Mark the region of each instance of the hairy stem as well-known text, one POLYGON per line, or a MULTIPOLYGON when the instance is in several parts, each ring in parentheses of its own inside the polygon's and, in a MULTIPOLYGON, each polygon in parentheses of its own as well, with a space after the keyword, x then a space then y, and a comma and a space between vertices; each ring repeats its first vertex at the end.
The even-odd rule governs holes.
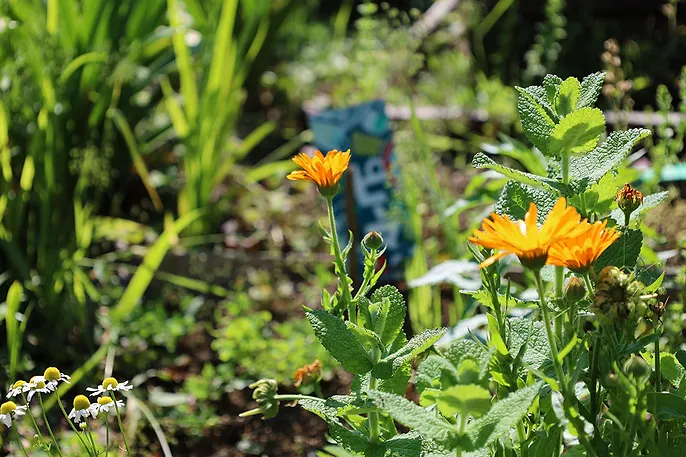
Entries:
POLYGON ((344 303, 346 303, 348 308, 348 319, 353 323, 357 323, 356 314, 356 307, 351 295, 349 281, 346 270, 345 262, 343 258, 337 233, 333 208, 332 198, 326 198, 330 229, 330 235, 335 258, 336 269, 341 285, 343 297, 341 297, 344 303))
MULTIPOLYGON (((378 412, 374 411, 368 413, 368 417, 370 438, 371 443, 378 443, 379 439, 379 417, 378 412)), ((379 357, 379 353, 378 348, 372 346, 372 357, 374 364, 378 363, 379 357)), ((376 389, 377 385, 377 381, 376 377, 372 374, 370 374, 370 379, 369 386, 370 390, 376 389)))
POLYGON ((540 270, 533 270, 538 291, 543 320, 550 346, 552 359, 555 370, 558 380, 560 391, 564 399, 564 404, 565 414, 568 420, 573 423, 579 434, 578 439, 585 449, 588 457, 597 457, 595 450, 589 440, 584 431, 583 424, 578 415, 578 412, 574 411, 567 403, 570 399, 577 399, 574 391, 570 391, 562 365, 559 359, 559 353, 551 324, 551 317, 545 301, 545 292, 540 274, 540 270))
POLYGON ((655 328, 655 333, 658 337, 656 339, 654 344, 655 360, 655 388, 656 392, 662 392, 661 372, 660 349, 660 344, 659 340, 660 332, 660 327, 659 323, 656 323, 655 328))
POLYGON ((596 336, 593 340, 590 357, 591 369, 590 391, 591 411, 591 415, 594 427, 596 425, 598 412, 599 412, 598 397, 598 387, 597 385, 599 366, 600 341, 596 336))

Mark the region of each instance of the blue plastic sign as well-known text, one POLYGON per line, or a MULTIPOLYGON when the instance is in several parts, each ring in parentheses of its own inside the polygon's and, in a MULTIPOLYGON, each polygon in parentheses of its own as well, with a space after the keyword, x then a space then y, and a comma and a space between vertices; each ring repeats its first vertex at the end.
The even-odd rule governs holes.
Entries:
MULTIPOLYGON (((394 164, 392 133, 388 118, 385 113, 385 103, 381 99, 343 109, 333 109, 308 115, 310 127, 314 134, 314 145, 324 153, 333 149, 344 151, 351 149, 351 161, 349 170, 341 181, 341 190, 334 200, 334 212, 339 238, 345 246, 349 229, 355 234, 358 248, 362 237, 370 231, 375 230, 382 233, 386 247, 387 270, 384 274, 384 280, 402 279, 404 275, 403 262, 412 254, 412 244, 409 240, 401 223, 389 217, 389 209, 399 207, 399 202, 393 198, 392 188, 394 164), (352 192, 345 186, 352 181, 352 192)), ((355 257, 360 265, 363 260, 359 249, 355 257)))

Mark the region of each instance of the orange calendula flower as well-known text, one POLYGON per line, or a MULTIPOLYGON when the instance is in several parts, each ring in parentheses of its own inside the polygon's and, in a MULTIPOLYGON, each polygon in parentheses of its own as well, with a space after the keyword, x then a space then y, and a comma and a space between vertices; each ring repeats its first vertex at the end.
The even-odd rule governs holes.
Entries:
POLYGON ((552 245, 549 251, 548 263, 557 266, 563 266, 577 273, 584 273, 612 243, 619 238, 620 233, 613 228, 606 229, 607 221, 590 224, 586 222, 581 224, 583 232, 577 236, 565 238, 552 245))
POLYGON ((480 264, 481 268, 487 267, 496 261, 510 254, 515 254, 523 265, 529 268, 539 268, 546 264, 550 247, 559 240, 582 233, 581 217, 574 207, 567 207, 565 198, 559 198, 540 229, 537 225, 537 208, 532 202, 523 220, 513 221, 506 216, 502 216, 492 213, 490 218, 484 219, 481 230, 475 230, 469 241, 487 248, 500 250, 480 264))
POLYGON ((338 183, 343 173, 348 168, 350 160, 350 151, 343 152, 336 150, 331 150, 324 156, 320 151, 316 151, 315 155, 311 158, 302 152, 291 159, 303 169, 297 170, 290 173, 286 178, 290 180, 308 180, 316 183, 320 190, 324 194, 334 194, 338 183))
POLYGON ((322 366, 319 360, 315 360, 312 364, 305 365, 297 370, 294 375, 294 386, 299 388, 302 384, 306 384, 313 381, 319 381, 321 377, 322 366))

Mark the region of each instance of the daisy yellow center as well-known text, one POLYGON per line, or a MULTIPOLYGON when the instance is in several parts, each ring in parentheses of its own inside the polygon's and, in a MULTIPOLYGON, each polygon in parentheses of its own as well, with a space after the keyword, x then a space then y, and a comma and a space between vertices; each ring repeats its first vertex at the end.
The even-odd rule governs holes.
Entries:
POLYGON ((90 402, 86 396, 82 395, 78 395, 74 400, 73 404, 75 410, 84 410, 89 408, 90 406, 90 402))
POLYGON ((107 405, 111 403, 112 403, 113 400, 109 397, 99 397, 97 401, 99 405, 107 405))
POLYGON ((12 389, 15 389, 20 387, 26 384, 26 381, 21 380, 17 380, 12 386, 12 389))
POLYGON ((117 387, 119 383, 116 379, 112 377, 107 377, 109 378, 105 378, 102 385, 103 389, 108 390, 111 386, 111 388, 115 388, 117 387))
POLYGON ((45 388, 46 386, 45 382, 41 380, 40 380, 36 377, 32 377, 34 378, 31 378, 30 382, 36 386, 36 388, 41 389, 45 388))
POLYGON ((45 379, 49 381, 56 381, 60 379, 61 377, 61 373, 58 368, 54 367, 50 367, 45 370, 44 375, 45 379))
POLYGON ((6 415, 7 414, 16 410, 17 406, 14 402, 10 401, 9 401, 4 403, 0 406, 0 414, 6 415))

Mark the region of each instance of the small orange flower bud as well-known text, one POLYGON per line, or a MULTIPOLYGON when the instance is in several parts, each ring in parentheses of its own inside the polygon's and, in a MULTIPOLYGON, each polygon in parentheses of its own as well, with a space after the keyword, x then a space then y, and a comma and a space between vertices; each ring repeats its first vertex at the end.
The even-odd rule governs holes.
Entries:
POLYGON ((629 221, 630 215, 633 212, 643 203, 643 194, 636 189, 631 187, 629 183, 626 183, 619 191, 616 196, 619 208, 624 212, 627 222, 629 221))

